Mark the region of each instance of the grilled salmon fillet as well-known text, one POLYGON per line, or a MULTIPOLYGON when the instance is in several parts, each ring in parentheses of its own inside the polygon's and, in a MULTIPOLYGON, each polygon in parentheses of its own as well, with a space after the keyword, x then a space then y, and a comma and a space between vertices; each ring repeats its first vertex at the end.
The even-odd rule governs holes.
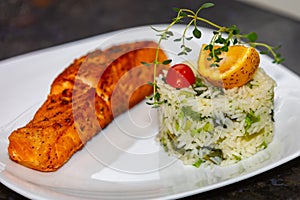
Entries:
MULTIPOLYGON (((50 88, 50 93, 45 101, 35 114, 32 120, 22 127, 12 132, 9 137, 9 141, 8 152, 11 159, 20 164, 33 169, 46 172, 55 171, 66 163, 76 151, 80 150, 90 139, 108 125, 114 118, 135 105, 152 93, 152 86, 147 83, 153 81, 153 67, 148 67, 141 65, 142 61, 151 63, 155 60, 157 43, 149 41, 138 42, 114 46, 104 50, 96 50, 76 60, 55 78, 50 88)), ((162 50, 158 52, 160 62, 168 58, 162 50)), ((158 65, 157 72, 162 73, 160 72, 168 66, 158 65)))

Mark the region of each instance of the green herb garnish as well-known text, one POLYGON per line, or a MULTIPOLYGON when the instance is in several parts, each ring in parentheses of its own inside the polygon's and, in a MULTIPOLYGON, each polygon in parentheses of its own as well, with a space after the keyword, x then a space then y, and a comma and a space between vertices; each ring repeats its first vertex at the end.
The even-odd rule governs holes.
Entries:
POLYGON ((200 166, 203 162, 200 158, 192 165, 195 166, 197 168, 201 167, 200 166))
POLYGON ((191 106, 183 106, 182 109, 183 114, 184 112, 184 116, 189 116, 192 120, 197 121, 201 121, 199 120, 206 118, 202 116, 201 113, 194 111, 191 106))
MULTIPOLYGON (((264 54, 269 54, 274 58, 273 62, 278 64, 284 61, 284 59, 277 51, 280 46, 273 47, 267 44, 263 43, 257 41, 258 36, 255 32, 251 32, 246 34, 242 34, 240 30, 234 24, 230 27, 221 26, 216 24, 211 21, 199 16, 201 10, 210 8, 215 5, 212 3, 203 3, 195 12, 189 9, 181 8, 173 8, 177 15, 165 29, 160 30, 153 27, 151 28, 158 33, 159 39, 157 47, 156 56, 154 62, 150 64, 154 64, 153 91, 153 97, 148 98, 154 102, 147 103, 156 107, 161 104, 159 96, 157 90, 158 88, 156 82, 156 66, 159 64, 169 64, 172 60, 167 60, 162 62, 158 62, 158 57, 161 46, 162 41, 170 38, 174 36, 173 32, 170 30, 174 25, 187 21, 186 27, 183 31, 182 36, 173 40, 175 42, 181 42, 181 50, 177 55, 186 55, 193 50, 186 45, 186 41, 188 41, 194 38, 198 39, 201 38, 202 34, 201 30, 198 28, 197 23, 200 22, 205 23, 211 26, 216 29, 213 33, 214 34, 209 44, 204 49, 210 51, 209 55, 211 60, 213 60, 212 66, 216 67, 220 66, 217 64, 223 59, 219 57, 222 52, 227 52, 230 45, 246 44, 252 47, 261 47, 265 49, 259 53, 264 54), (188 30, 193 27, 192 36, 188 35, 188 30), (217 49, 216 46, 220 46, 217 49)), ((142 63, 146 65, 149 63, 142 63)))
POLYGON ((250 110, 247 114, 245 120, 245 130, 248 130, 251 126, 253 123, 261 121, 260 120, 260 116, 256 116, 253 110, 251 108, 250 110))

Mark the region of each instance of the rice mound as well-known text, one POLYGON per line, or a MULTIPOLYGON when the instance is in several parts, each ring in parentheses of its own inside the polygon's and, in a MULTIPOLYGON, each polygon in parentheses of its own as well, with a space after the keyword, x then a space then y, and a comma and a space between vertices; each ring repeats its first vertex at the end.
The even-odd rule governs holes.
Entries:
MULTIPOLYGON (((250 82, 243 86, 238 88, 227 89, 227 90, 213 86, 203 80, 195 87, 176 89, 165 83, 166 72, 157 78, 157 84, 159 88, 160 97, 160 101, 163 102, 158 109, 159 131, 157 138, 166 151, 171 155, 175 156, 182 160, 184 164, 191 165, 198 167, 203 164, 229 165, 249 157, 266 148, 273 138, 274 124, 273 114, 274 102, 274 89, 276 85, 275 81, 265 73, 263 69, 259 68, 250 82)), ((198 77, 198 80, 202 79, 198 77)))

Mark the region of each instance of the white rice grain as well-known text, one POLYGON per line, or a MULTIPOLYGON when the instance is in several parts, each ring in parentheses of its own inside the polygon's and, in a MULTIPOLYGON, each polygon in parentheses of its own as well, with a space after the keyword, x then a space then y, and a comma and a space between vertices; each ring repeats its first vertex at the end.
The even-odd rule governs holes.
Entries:
POLYGON ((229 89, 227 90, 218 88, 208 84, 204 87, 195 88, 195 90, 191 87, 178 90, 165 83, 163 78, 166 74, 158 77, 157 82, 162 101, 168 101, 159 107, 159 118, 160 129, 157 138, 165 148, 169 154, 177 157, 182 160, 185 164, 191 165, 200 160, 206 165, 208 164, 227 165, 235 163, 241 160, 252 156, 266 147, 272 141, 274 129, 273 115, 274 97, 274 88, 277 84, 262 69, 258 69, 252 81, 242 87, 229 89), (198 97, 196 91, 203 91, 198 97))

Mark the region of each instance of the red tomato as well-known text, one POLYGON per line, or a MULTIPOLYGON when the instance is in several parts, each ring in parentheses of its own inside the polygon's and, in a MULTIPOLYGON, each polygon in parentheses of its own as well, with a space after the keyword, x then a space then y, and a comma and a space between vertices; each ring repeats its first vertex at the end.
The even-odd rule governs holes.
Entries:
POLYGON ((194 84, 196 79, 194 74, 190 67, 188 65, 184 64, 177 64, 173 66, 168 70, 166 78, 166 83, 167 83, 173 87, 176 88, 183 88, 188 87, 193 84, 194 84))

